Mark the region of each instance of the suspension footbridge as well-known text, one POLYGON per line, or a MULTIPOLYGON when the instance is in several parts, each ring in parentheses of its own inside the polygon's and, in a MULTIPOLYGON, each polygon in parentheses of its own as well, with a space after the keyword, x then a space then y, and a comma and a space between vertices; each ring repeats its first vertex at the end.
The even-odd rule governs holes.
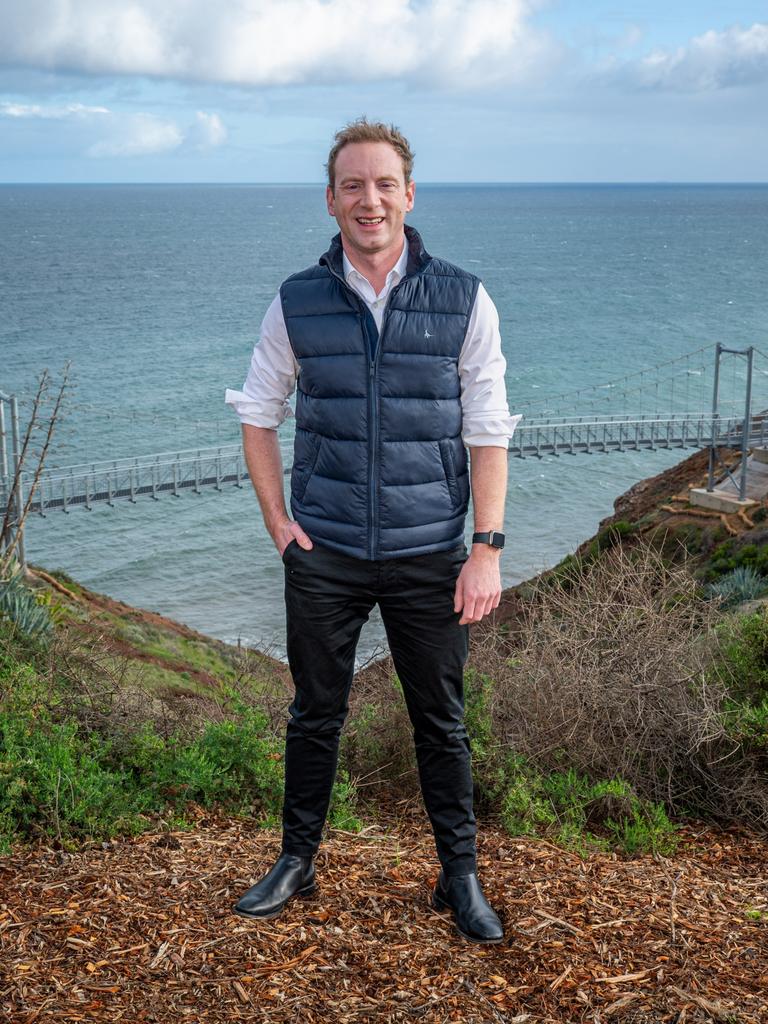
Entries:
MULTIPOLYGON (((754 346, 735 350, 714 344, 644 370, 563 394, 518 400, 510 396, 511 411, 524 415, 509 446, 510 457, 525 459, 569 455, 706 448, 710 450, 709 490, 715 486, 719 450, 725 448, 742 450, 741 498, 745 496, 748 450, 768 446, 768 357, 754 346)), ((20 519, 20 510, 43 516, 54 510, 67 511, 126 501, 134 502, 241 485, 248 477, 241 444, 235 442, 84 461, 46 468, 35 481, 21 457, 22 439, 18 421, 18 402, 0 391, 0 524, 20 519)))

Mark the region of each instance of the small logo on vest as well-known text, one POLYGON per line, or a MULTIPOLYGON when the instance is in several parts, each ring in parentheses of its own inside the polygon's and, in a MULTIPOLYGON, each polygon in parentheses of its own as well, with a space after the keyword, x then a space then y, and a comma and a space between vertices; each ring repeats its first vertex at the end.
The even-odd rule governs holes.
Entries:
POLYGON ((424 338, 430 338, 434 336, 427 332, 429 331, 425 329, 424 336, 424 338))

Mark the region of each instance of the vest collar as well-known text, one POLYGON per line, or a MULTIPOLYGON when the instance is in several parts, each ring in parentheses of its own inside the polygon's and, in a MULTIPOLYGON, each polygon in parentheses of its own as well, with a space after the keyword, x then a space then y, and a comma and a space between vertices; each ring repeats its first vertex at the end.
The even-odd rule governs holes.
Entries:
MULTIPOLYGON (((433 258, 425 251, 420 234, 407 223, 404 228, 408 251, 408 258, 406 272, 407 277, 421 272, 433 258)), ((340 232, 333 237, 327 252, 320 257, 319 264, 328 266, 331 271, 342 279, 344 278, 343 263, 343 250, 340 232)))

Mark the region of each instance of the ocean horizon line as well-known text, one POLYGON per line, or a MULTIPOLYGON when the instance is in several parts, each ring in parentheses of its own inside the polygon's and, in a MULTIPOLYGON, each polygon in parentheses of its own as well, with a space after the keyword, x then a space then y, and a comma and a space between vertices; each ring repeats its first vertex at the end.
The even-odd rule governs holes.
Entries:
MULTIPOLYGON (((455 181, 417 180, 418 187, 439 187, 443 188, 458 187, 561 188, 628 187, 768 187, 768 181, 735 180, 731 181, 681 180, 664 179, 654 180, 641 180, 615 181, 608 180, 582 181, 554 180, 550 181, 455 181)), ((182 187, 313 188, 326 186, 326 181, 53 181, 0 181, 0 187, 29 187, 48 186, 71 187, 182 187)))

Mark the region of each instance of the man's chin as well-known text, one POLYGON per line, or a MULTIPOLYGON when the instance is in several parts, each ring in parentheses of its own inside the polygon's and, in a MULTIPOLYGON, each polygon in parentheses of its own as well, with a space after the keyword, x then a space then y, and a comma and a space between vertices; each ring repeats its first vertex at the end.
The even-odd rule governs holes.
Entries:
POLYGON ((362 232, 356 236, 356 244, 367 247, 385 248, 389 240, 385 238, 383 232, 362 232))
POLYGON ((370 252, 383 251, 391 248, 397 240, 391 231, 386 232, 380 231, 378 232, 362 232, 354 235, 354 243, 360 248, 370 252))

